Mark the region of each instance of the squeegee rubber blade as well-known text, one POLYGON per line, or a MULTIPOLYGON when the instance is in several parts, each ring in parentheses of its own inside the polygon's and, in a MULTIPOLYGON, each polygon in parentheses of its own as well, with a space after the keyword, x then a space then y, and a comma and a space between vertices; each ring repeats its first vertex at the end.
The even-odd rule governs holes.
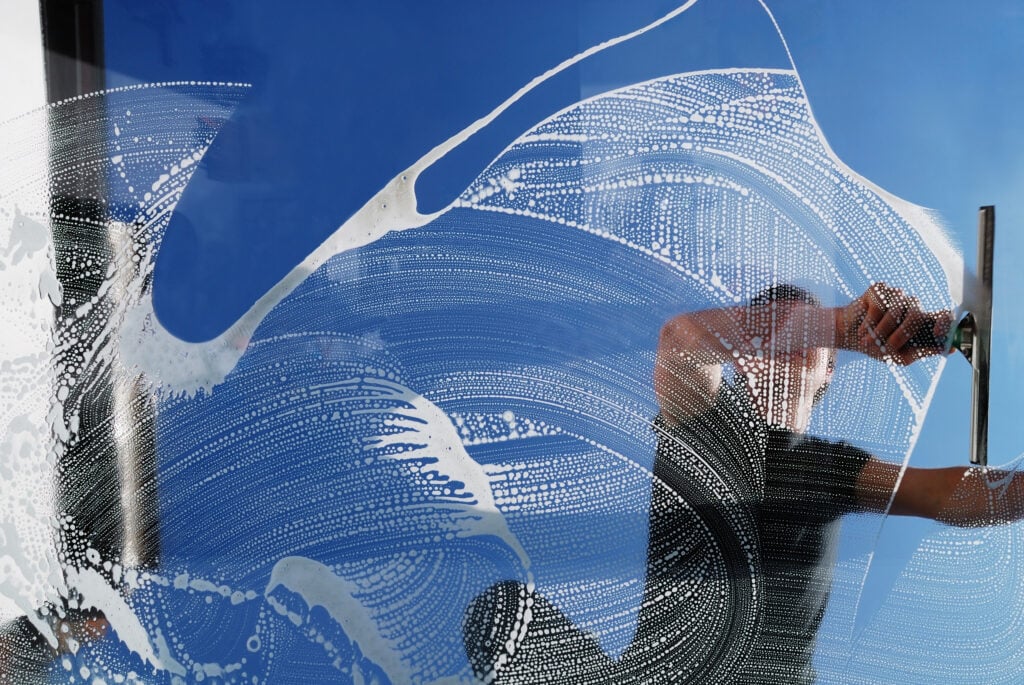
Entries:
POLYGON ((989 403, 990 357, 992 318, 993 255, 994 250, 995 206, 984 206, 979 209, 978 240, 978 264, 977 275, 982 291, 979 305, 975 314, 976 328, 972 361, 973 373, 971 431, 971 464, 988 465, 988 425, 989 403))

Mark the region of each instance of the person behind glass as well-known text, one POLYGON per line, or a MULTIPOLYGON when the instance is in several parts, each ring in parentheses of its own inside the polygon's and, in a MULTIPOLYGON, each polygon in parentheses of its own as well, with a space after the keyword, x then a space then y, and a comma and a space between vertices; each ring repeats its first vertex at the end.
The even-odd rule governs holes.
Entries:
POLYGON ((824 397, 834 375, 837 349, 851 350, 885 362, 902 365, 945 352, 941 343, 951 324, 949 313, 925 313, 917 299, 879 282, 847 306, 825 309, 809 291, 788 284, 766 288, 745 306, 701 311, 672 317, 661 330, 653 382, 661 413, 655 423, 659 433, 655 471, 669 481, 694 449, 718 471, 728 469, 728 457, 739 458, 739 489, 745 488, 757 534, 754 578, 761 581, 756 625, 741 637, 748 643, 738 664, 738 682, 814 683, 813 655, 815 640, 829 594, 841 515, 855 511, 873 511, 963 522, 990 517, 987 497, 952 508, 945 505, 964 479, 964 469, 907 469, 899 489, 892 496, 901 468, 845 443, 807 436, 813 410, 824 397), (724 381, 727 364, 732 364, 733 382, 724 381))
POLYGON ((633 642, 616 661, 540 595, 515 582, 499 583, 477 598, 467 610, 464 631, 467 654, 477 676, 486 682, 513 683, 813 683, 813 649, 830 590, 841 516, 862 510, 923 517, 957 525, 988 525, 1024 517, 1024 478, 1006 479, 1001 508, 993 509, 989 481, 1006 475, 960 467, 925 469, 885 462, 853 446, 807 435, 813 409, 826 394, 834 373, 837 349, 851 350, 885 363, 903 365, 947 352, 942 342, 952 323, 950 312, 926 312, 917 299, 880 282, 848 305, 825 309, 810 292, 790 284, 767 287, 746 305, 681 314, 666 321, 660 332, 653 383, 659 406, 645 586, 633 642), (699 482, 709 472, 735 496, 731 502, 716 500, 713 487, 699 482), (712 544, 697 541, 699 530, 711 530, 712 544), (530 619, 522 629, 523 606, 530 606, 530 619))

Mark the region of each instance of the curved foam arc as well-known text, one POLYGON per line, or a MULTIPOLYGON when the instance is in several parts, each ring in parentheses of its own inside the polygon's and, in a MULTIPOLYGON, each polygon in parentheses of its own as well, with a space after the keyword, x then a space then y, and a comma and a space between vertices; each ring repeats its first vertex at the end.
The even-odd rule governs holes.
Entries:
POLYGON ((370 244, 388 233, 421 227, 450 210, 456 201, 435 213, 423 214, 418 211, 414 185, 420 174, 493 121, 536 87, 594 54, 637 37, 669 21, 692 7, 698 0, 688 1, 643 27, 593 46, 564 61, 528 82, 490 112, 432 149, 412 165, 392 179, 326 240, 263 296, 225 332, 213 340, 201 343, 187 343, 175 337, 161 325, 153 310, 152 299, 149 295, 129 313, 121 338, 121 353, 125 362, 144 372, 165 390, 174 393, 192 394, 201 388, 212 389, 233 369, 244 352, 249 338, 269 312, 313 272, 334 255, 370 244))
MULTIPOLYGON (((827 144, 819 126, 812 120, 812 134, 821 145, 824 154, 834 165, 837 170, 863 189, 876 195, 879 201, 892 209, 893 213, 920 237, 926 248, 931 250, 947 279, 946 287, 953 298, 959 301, 962 295, 962 260, 928 210, 897 198, 868 181, 841 162, 827 144)), ((901 478, 920 433, 926 411, 934 394, 945 360, 940 360, 921 398, 916 398, 910 380, 902 368, 890 366, 888 371, 911 410, 913 418, 908 440, 902 454, 901 478)), ((675 77, 663 77, 599 95, 566 108, 550 117, 513 143, 506 151, 526 143, 560 140, 585 143, 589 135, 540 131, 545 123, 554 122, 588 102, 613 97, 618 93, 668 80, 675 77)), ((594 230, 586 225, 557 216, 558 212, 529 211, 521 204, 491 206, 477 203, 485 196, 478 193, 460 206, 483 211, 503 211, 545 219, 593 233, 647 253, 643 246, 629 241, 621 235, 594 230)), ((742 156, 727 151, 703 147, 701 153, 725 157, 742 165, 752 167, 759 174, 770 178, 799 197, 801 192, 772 170, 742 156)), ((496 193, 503 188, 511 201, 511 193, 505 186, 506 179, 517 183, 516 191, 523 185, 518 180, 523 172, 517 172, 514 177, 509 172, 509 163, 494 169, 495 175, 488 178, 496 193)), ((729 69, 697 72, 685 76, 736 74, 754 70, 729 69)), ((778 70, 758 69, 758 73, 783 74, 795 79, 802 93, 803 89, 794 70, 778 70)), ((661 260, 679 270, 685 270, 681 264, 667 257, 661 260)), ((810 212, 821 215, 821 208, 810 202, 810 212)), ((863 574, 865 580, 871 568, 870 559, 863 574)), ((800 105, 809 110, 804 96, 800 105)), ((467 194, 474 193, 475 187, 471 187, 467 194)), ((895 489, 889 500, 890 508, 895 489)))
POLYGON ((391 642, 380 635, 375 621, 357 597, 359 593, 359 587, 336 574, 332 569, 317 561, 304 557, 287 557, 280 560, 274 565, 264 596, 275 610, 283 614, 288 615, 286 607, 273 599, 272 594, 279 586, 299 595, 310 610, 317 606, 322 606, 344 631, 346 635, 372 663, 381 668, 392 683, 407 683, 412 681, 412 674, 400 658, 398 649, 391 642))
MULTIPOLYGON (((607 98, 626 94, 641 87, 669 81, 684 76, 745 74, 752 72, 791 76, 796 80, 804 97, 801 104, 807 111, 816 137, 829 159, 855 182, 875 194, 917 233, 936 258, 946 277, 950 298, 959 305, 959 313, 970 310, 971 304, 979 298, 978 279, 964 269, 963 257, 949 238, 947 231, 933 211, 897 197, 850 168, 835 153, 814 117, 804 86, 794 65, 793 69, 759 68, 755 70, 743 68, 710 69, 658 77, 594 95, 567 106, 542 120, 506 147, 496 159, 500 159, 519 145, 538 138, 535 131, 586 105, 607 98)), ((801 194, 783 176, 753 160, 728 151, 705 146, 701 152, 731 160, 777 182, 796 196, 801 194)), ((918 402, 907 386, 901 367, 891 366, 890 371, 913 410, 919 430, 945 363, 944 359, 924 399, 918 402)), ((683 266, 628 240, 622 243, 633 249, 638 249, 678 270, 683 270, 683 266)), ((479 211, 503 211, 497 208, 464 201, 462 196, 452 204, 479 211)), ((566 225, 592 232, 609 240, 609 235, 566 220, 566 225)), ((711 283, 731 297, 731 293, 721 282, 711 283)), ((821 208, 810 202, 809 206, 816 215, 821 215, 821 208)), ((573 142, 586 142, 586 135, 573 137, 573 142)), ((773 23, 785 47, 785 40, 772 16, 773 23)), ((516 183, 512 179, 499 179, 503 183, 516 183)), ((913 441, 906 455, 907 460, 913 448, 913 441)), ((786 45, 786 52, 792 65, 792 58, 786 45)), ((769 14, 762 0, 758 0, 769 14)), ((537 214, 541 218, 556 219, 537 214)))

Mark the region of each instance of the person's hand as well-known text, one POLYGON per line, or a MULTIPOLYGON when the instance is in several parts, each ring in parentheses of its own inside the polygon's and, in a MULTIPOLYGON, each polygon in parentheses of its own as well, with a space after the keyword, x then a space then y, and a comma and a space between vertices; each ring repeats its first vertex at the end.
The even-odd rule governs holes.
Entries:
POLYGON ((873 358, 907 365, 923 357, 945 353, 944 341, 954 319, 948 310, 926 312, 917 298, 909 296, 901 290, 883 283, 875 283, 849 305, 837 311, 837 336, 841 347, 861 352, 873 358))

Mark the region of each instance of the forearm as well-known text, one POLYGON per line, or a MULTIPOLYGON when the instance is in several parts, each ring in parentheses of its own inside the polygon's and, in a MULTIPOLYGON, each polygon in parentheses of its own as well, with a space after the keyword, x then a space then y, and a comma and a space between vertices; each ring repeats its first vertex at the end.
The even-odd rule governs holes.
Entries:
POLYGON ((785 354, 816 348, 832 348, 845 346, 847 336, 842 332, 841 309, 826 308, 800 303, 786 303, 777 306, 737 307, 705 310, 676 316, 663 325, 659 341, 659 354, 679 358, 693 364, 704 365, 729 363, 740 357, 756 357, 770 352, 785 354))
POLYGON ((741 308, 700 311, 676 316, 664 324, 660 332, 654 371, 654 390, 663 416, 670 421, 681 420, 698 414, 713 403, 721 383, 723 363, 732 358, 732 351, 737 348, 729 339, 738 339, 742 330, 741 320, 744 314, 741 308))
POLYGON ((977 468, 949 467, 936 469, 908 468, 896 495, 891 513, 924 517, 961 527, 992 525, 1012 522, 1024 518, 1024 473, 977 468))
POLYGON ((706 310, 679 315, 669 320, 661 329, 654 373, 654 387, 662 412, 669 417, 681 418, 694 415, 713 403, 721 383, 723 363, 736 363, 741 372, 748 360, 814 348, 834 346, 837 336, 837 311, 800 303, 780 303, 775 305, 749 306, 706 310))
POLYGON ((994 525, 1012 522, 1024 518, 1024 473, 975 468, 965 469, 960 484, 952 493, 938 519, 952 525, 963 526, 971 526, 994 525))

